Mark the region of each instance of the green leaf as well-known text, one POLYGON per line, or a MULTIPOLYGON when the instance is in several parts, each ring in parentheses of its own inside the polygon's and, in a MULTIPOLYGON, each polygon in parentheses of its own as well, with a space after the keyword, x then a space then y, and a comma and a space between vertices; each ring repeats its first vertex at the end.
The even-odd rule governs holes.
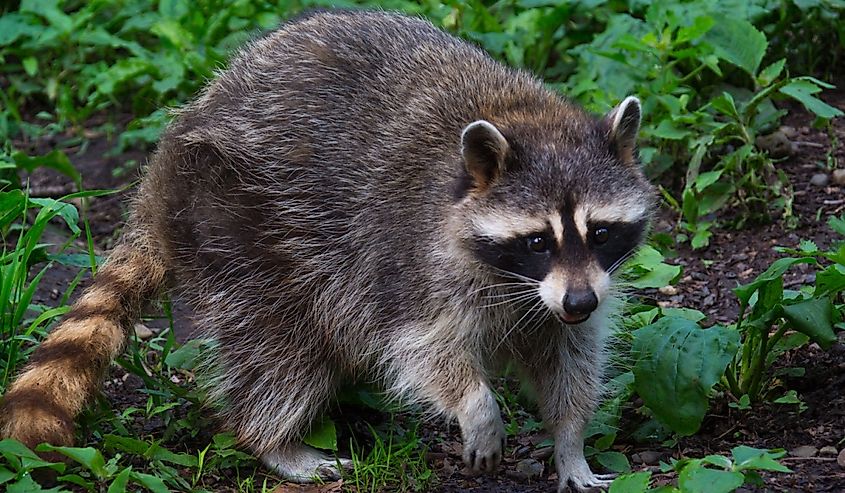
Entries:
POLYGON ((33 172, 37 167, 45 167, 53 169, 72 179, 81 189, 81 176, 74 166, 73 166, 65 153, 59 150, 54 150, 43 156, 30 157, 21 151, 17 151, 12 154, 12 158, 17 166, 29 172, 33 172))
POLYGON ((656 417, 681 435, 691 435, 698 430, 708 408, 708 394, 713 386, 722 376, 728 363, 734 356, 739 346, 739 332, 718 325, 703 330, 694 322, 683 318, 665 317, 655 323, 633 332, 632 354, 637 358, 633 370, 635 377, 635 389, 645 403, 654 413, 656 417))
POLYGON ((37 454, 21 443, 13 439, 4 439, 0 441, 0 454, 5 458, 8 463, 12 465, 20 463, 23 470, 27 471, 39 468, 49 468, 60 473, 64 472, 65 468, 65 463, 55 463, 42 460, 37 454))
POLYGON ((696 465, 689 465, 682 470, 679 476, 679 488, 685 493, 730 493, 744 484, 745 478, 741 472, 726 471, 710 469, 696 465))
POLYGON ((22 60, 22 65, 26 73, 31 77, 37 76, 38 70, 38 60, 34 57, 27 57, 22 60))
POLYGON ((733 291, 742 303, 748 304, 753 294, 762 285, 770 282, 777 278, 779 278, 792 266, 799 263, 817 263, 816 259, 812 257, 800 257, 798 258, 785 258, 779 259, 773 262, 766 271, 761 274, 751 283, 734 288, 733 291))
POLYGON ((824 349, 830 348, 838 339, 833 331, 832 317, 833 305, 828 297, 814 298, 794 304, 783 306, 784 317, 789 321, 792 328, 806 335, 824 349))
POLYGON ((76 234, 82 233, 78 226, 79 220, 79 213, 75 206, 69 203, 47 198, 33 198, 29 201, 42 207, 42 211, 39 212, 39 217, 42 215, 51 217, 57 214, 65 221, 71 231, 76 234))
POLYGON ((821 118, 828 119, 845 115, 840 109, 831 106, 812 95, 821 91, 821 88, 815 83, 805 79, 799 80, 795 80, 780 88, 780 92, 800 102, 805 108, 821 118))
POLYGON ((709 31, 715 24, 715 20, 711 17, 707 15, 703 15, 695 18, 692 25, 680 28, 675 39, 675 44, 679 44, 685 42, 697 39, 709 31))
POLYGON ((614 480, 609 489, 609 493, 643 493, 647 491, 649 482, 651 477, 651 472, 646 471, 623 475, 614 480))
POLYGON ((42 444, 35 448, 39 452, 57 452, 75 461, 84 466, 100 479, 104 479, 109 475, 105 465, 105 461, 101 453, 97 450, 91 447, 80 448, 78 447, 63 447, 46 444, 42 444))
POLYGON ((845 218, 841 217, 829 216, 827 223, 830 228, 841 236, 845 236, 845 218))
POLYGON ((751 23, 744 19, 724 16, 706 33, 704 39, 714 47, 717 56, 741 68, 753 77, 756 73, 767 49, 768 43, 764 34, 755 28, 751 23))
POLYGON ((15 477, 15 473, 9 470, 4 467, 0 466, 0 484, 4 483, 10 480, 15 477))
POLYGON ((134 471, 130 471, 130 477, 133 482, 140 484, 154 493, 170 493, 169 489, 161 479, 155 476, 134 471))
POLYGON ((763 87, 768 86, 777 79, 782 72, 785 65, 785 59, 780 59, 767 67, 761 71, 757 78, 758 84, 763 87))
POLYGON ((845 290, 845 266, 839 264, 835 264, 830 266, 821 272, 817 273, 816 278, 816 288, 814 294, 816 297, 839 292, 845 290))
POLYGON ((68 491, 60 487, 56 487, 48 489, 45 489, 38 484, 30 475, 26 475, 16 482, 8 485, 4 493, 63 493, 68 491))
POLYGON ((706 318, 706 315, 700 311, 695 309, 679 307, 667 307, 659 309, 664 316, 674 317, 678 317, 690 320, 694 322, 698 322, 706 318))
POLYGON ((631 470, 630 464, 626 456, 620 452, 612 451, 605 451, 596 454, 595 458, 601 465, 610 470, 617 473, 630 472, 631 470))
POLYGON ((17 13, 11 13, 4 13, 0 18, 0 46, 4 47, 9 46, 22 37, 34 38, 38 36, 45 28, 33 25, 28 22, 28 17, 17 13))
POLYGON ((325 417, 314 424, 309 432, 304 439, 305 443, 316 448, 328 450, 337 451, 337 437, 335 423, 330 419, 325 417))
POLYGON ((131 465, 122 470, 114 479, 108 488, 107 493, 125 493, 132 470, 131 465))
POLYGON ((782 457, 786 454, 783 451, 775 452, 767 450, 762 450, 742 445, 732 449, 732 454, 736 463, 735 468, 740 471, 745 470, 763 470, 779 472, 792 472, 790 469, 777 462, 778 458, 782 457))

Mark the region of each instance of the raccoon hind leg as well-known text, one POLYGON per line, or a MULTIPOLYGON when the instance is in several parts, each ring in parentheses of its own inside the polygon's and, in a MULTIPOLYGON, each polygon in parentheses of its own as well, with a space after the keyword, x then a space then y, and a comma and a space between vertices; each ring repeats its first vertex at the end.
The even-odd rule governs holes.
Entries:
POLYGON ((343 470, 350 470, 353 465, 351 460, 343 458, 335 459, 310 446, 303 444, 291 444, 261 456, 262 462, 273 471, 289 481, 300 483, 309 483, 318 481, 331 481, 341 479, 343 470))

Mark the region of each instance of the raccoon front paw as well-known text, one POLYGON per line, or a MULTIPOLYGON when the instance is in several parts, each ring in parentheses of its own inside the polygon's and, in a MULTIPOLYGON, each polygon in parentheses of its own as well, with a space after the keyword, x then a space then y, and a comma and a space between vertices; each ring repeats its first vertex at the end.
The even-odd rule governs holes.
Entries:
POLYGON ((481 390, 466 398, 466 405, 463 412, 459 417, 463 438, 463 461, 472 472, 481 472, 492 473, 502 460, 505 444, 505 429, 499 413, 499 409, 492 394, 486 387, 482 385, 481 390))
POLYGON ((563 467, 558 467, 559 482, 558 493, 595 493, 607 490, 617 475, 611 474, 593 474, 586 462, 587 461, 581 460, 571 468, 563 467))
POLYGON ((348 459, 334 459, 311 447, 303 444, 289 445, 283 449, 262 456, 261 458, 265 465, 288 481, 299 483, 313 483, 319 481, 334 481, 342 478, 342 470, 351 470, 354 464, 348 459))

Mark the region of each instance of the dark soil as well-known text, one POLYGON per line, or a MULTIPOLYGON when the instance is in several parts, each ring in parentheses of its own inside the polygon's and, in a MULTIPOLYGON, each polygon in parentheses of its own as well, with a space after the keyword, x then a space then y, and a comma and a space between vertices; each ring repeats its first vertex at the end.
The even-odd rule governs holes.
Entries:
MULTIPOLYGON (((796 247, 801 239, 811 239, 824 248, 837 238, 825 225, 828 217, 845 211, 845 188, 833 184, 821 187, 809 183, 813 173, 830 173, 822 167, 832 159, 845 169, 845 120, 835 120, 832 133, 811 128, 809 116, 798 107, 789 107, 792 111, 783 123, 796 129, 797 152, 777 164, 788 176, 795 191, 793 229, 784 218, 770 224, 744 227, 738 230, 716 228, 709 247, 695 252, 682 243, 673 262, 683 266, 683 275, 674 293, 651 290, 641 294, 642 299, 665 306, 681 306, 699 309, 707 315, 708 322, 732 323, 739 310, 731 289, 751 280, 781 255, 773 246, 796 247)), ((804 377, 782 380, 783 389, 795 389, 807 408, 801 413, 796 405, 765 404, 741 412, 718 400, 699 433, 668 448, 654 443, 640 444, 621 434, 614 447, 631 459, 635 470, 650 469, 660 478, 657 460, 668 462, 669 458, 698 457, 712 453, 730 454, 730 449, 741 444, 762 448, 781 448, 791 451, 801 446, 830 447, 841 452, 845 433, 845 345, 841 342, 825 352, 813 344, 787 354, 777 365, 806 368, 804 377)), ((548 458, 549 450, 538 446, 547 437, 537 432, 509 437, 508 453, 497 476, 473 476, 466 474, 461 463, 459 433, 456 426, 448 427, 439 422, 426 422, 419 431, 428 445, 430 465, 439 478, 435 491, 450 492, 465 491, 514 492, 555 491, 556 475, 548 458), (538 479, 528 480, 516 465, 522 460, 538 458, 543 470, 538 479)), ((765 474, 765 484, 758 491, 823 492, 845 492, 845 468, 838 466, 835 453, 826 452, 808 457, 787 456, 782 462, 795 471, 791 474, 765 474)), ((125 187, 138 178, 137 166, 131 165, 118 177, 111 172, 131 160, 143 164, 144 153, 136 151, 108 158, 113 143, 96 134, 84 152, 66 149, 89 189, 125 187)), ((113 244, 125 216, 127 192, 92 200, 89 216, 97 244, 103 252, 113 244)), ((135 390, 141 385, 135 377, 125 378, 122 370, 116 368, 105 391, 109 401, 118 409, 145 403, 146 397, 135 390)), ((75 273, 75 269, 60 267, 48 271, 36 300, 55 305, 75 273)), ((34 194, 62 195, 69 180, 48 170, 38 170, 30 179, 34 194)), ((185 340, 193 331, 188 310, 177 304, 175 327, 180 340, 185 340)), ((811 271, 799 265, 785 277, 786 287, 813 282, 811 271)), ((655 227, 655 231, 670 231, 677 216, 665 210, 655 227)), ((292 488, 287 491, 337 491, 337 484, 322 487, 292 488)), ((233 488, 232 478, 221 477, 215 489, 223 491, 233 488)), ((829 102, 845 110, 845 94, 835 94, 829 102)), ((57 142, 41 142, 35 147, 43 151, 55 146, 57 142)), ((632 408, 624 418, 633 422, 639 418, 632 408)), ((141 423, 147 432, 155 424, 141 423)), ((191 439, 182 444, 190 448, 191 439)))

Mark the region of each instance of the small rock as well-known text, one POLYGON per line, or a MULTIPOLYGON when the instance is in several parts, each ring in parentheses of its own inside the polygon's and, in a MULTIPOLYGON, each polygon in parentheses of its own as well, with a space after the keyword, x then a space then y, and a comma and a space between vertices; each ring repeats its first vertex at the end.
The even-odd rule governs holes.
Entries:
POLYGON ((837 463, 841 468, 845 469, 845 449, 844 449, 839 452, 839 453, 837 457, 837 463))
POLYGON ((818 187, 823 187, 828 184, 829 178, 827 174, 823 173, 817 173, 812 176, 810 180, 811 184, 818 187))
POLYGON ((548 459, 552 456, 554 448, 552 445, 547 447, 538 448, 530 453, 530 457, 535 460, 544 461, 548 459))
POLYGON ((789 455, 796 457, 800 457, 805 458, 814 457, 818 453, 818 449, 816 447, 809 445, 803 445, 795 448, 789 451, 789 455))
POLYGON ((533 479, 539 477, 543 473, 544 467, 542 463, 535 459, 527 458, 529 459, 524 459, 518 462, 515 467, 518 472, 527 479, 533 479))
POLYGON ((655 451, 644 451, 642 452, 636 453, 631 456, 632 460, 636 463, 651 465, 656 465, 659 461, 662 453, 655 451))
POLYGON ((792 139, 798 136, 798 132, 795 128, 791 126, 784 125, 779 128, 780 132, 788 138, 792 139))
POLYGON ((809 127, 805 126, 803 126, 799 128, 800 133, 803 135, 807 135, 811 132, 810 131, 809 127))
POLYGON ((144 340, 151 338, 153 335, 153 331, 143 324, 139 323, 134 325, 135 334, 139 339, 144 340))
POLYGON ((833 183, 840 186, 845 185, 845 169, 835 169, 832 174, 832 179, 833 183))
POLYGON ((829 455, 827 456, 837 455, 837 451, 836 447, 832 446, 824 446, 819 450, 819 454, 822 455, 829 455))
POLYGON ((764 150, 773 158, 779 159, 794 154, 796 150, 796 147, 782 131, 776 131, 771 134, 757 137, 755 143, 757 147, 764 150))
POLYGON ((677 295, 678 291, 677 288, 671 285, 667 285, 662 287, 658 289, 659 292, 664 295, 671 296, 677 295))

